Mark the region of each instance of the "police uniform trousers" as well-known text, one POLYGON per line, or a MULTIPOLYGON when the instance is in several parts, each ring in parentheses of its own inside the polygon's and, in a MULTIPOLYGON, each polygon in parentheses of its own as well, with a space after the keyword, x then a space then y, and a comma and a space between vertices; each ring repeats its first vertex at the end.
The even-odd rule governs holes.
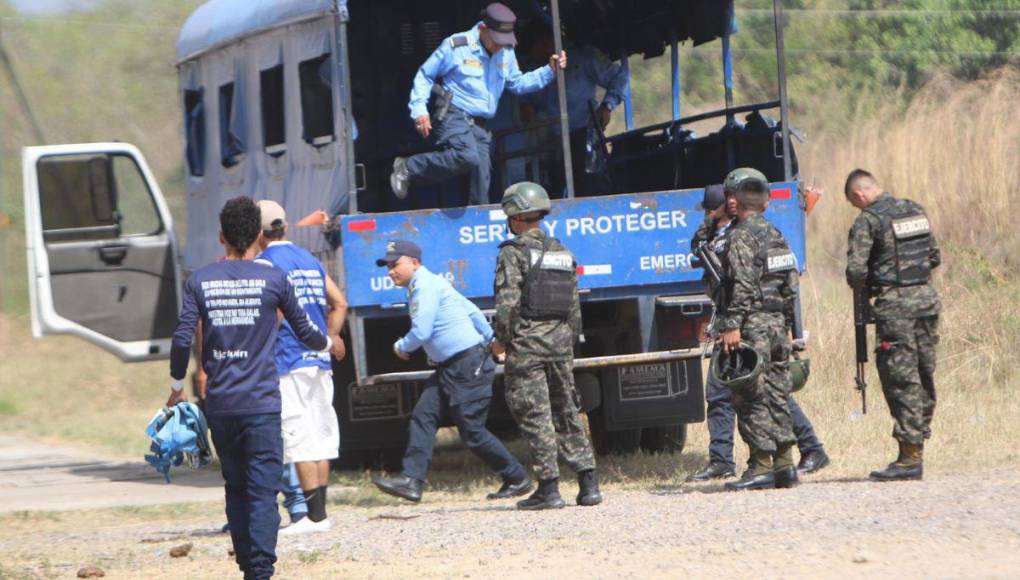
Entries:
POLYGON ((738 419, 738 430, 752 451, 775 453, 780 449, 796 442, 788 400, 792 387, 789 371, 789 360, 791 353, 791 344, 787 332, 784 316, 780 313, 757 312, 750 315, 741 330, 742 341, 750 345, 767 364, 755 384, 733 391, 732 396, 738 419))
MULTIPOLYGON (((598 196, 608 194, 612 189, 612 183, 607 166, 597 173, 590 173, 586 171, 588 152, 588 127, 570 131, 570 140, 572 171, 576 197, 598 196)), ((558 197, 564 197, 566 183, 563 168, 562 156, 557 155, 557 159, 549 162, 549 191, 558 197)), ((557 133, 554 138, 560 139, 557 133)))
POLYGON ((544 362, 536 360, 516 360, 509 354, 505 370, 506 400, 520 430, 529 444, 535 474, 541 480, 555 479, 559 477, 558 456, 562 456, 569 466, 576 472, 595 469, 595 461, 591 444, 579 417, 579 395, 574 385, 572 359, 544 362))
POLYGON ((903 318, 876 321, 876 361, 885 398, 894 420, 893 437, 902 443, 918 445, 931 436, 931 423, 936 405, 936 396, 933 376, 936 365, 936 346, 939 340, 938 329, 938 315, 918 318, 903 318))
POLYGON ((465 445, 491 469, 501 475, 505 480, 518 481, 526 475, 524 467, 485 426, 491 399, 491 386, 496 367, 486 350, 478 345, 451 357, 442 363, 426 382, 424 390, 412 413, 409 429, 409 443, 403 459, 403 475, 424 481, 431 463, 436 433, 440 425, 452 421, 465 445))
POLYGON ((406 161, 406 167, 412 182, 432 183, 444 181, 453 177, 468 174, 470 178, 469 200, 472 205, 489 203, 488 195, 491 175, 490 148, 492 138, 491 132, 478 124, 482 120, 477 120, 451 105, 444 119, 435 126, 436 145, 438 150, 419 154, 409 157, 406 161))
MULTIPOLYGON (((733 453, 736 412, 733 406, 731 391, 710 375, 706 385, 707 420, 710 439, 709 448, 709 461, 735 468, 733 453)), ((810 421, 791 394, 787 399, 798 448, 802 457, 810 452, 823 449, 823 445, 817 436, 810 421)))

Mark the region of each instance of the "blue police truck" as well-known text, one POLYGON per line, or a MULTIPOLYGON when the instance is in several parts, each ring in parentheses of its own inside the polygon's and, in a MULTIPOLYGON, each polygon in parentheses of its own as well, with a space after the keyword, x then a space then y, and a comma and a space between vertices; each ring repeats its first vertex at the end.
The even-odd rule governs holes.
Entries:
MULTIPOLYGON (((408 238, 422 246, 425 264, 490 313, 497 246, 508 234, 499 204, 466 207, 466 181, 456 180, 414 189, 405 201, 392 196, 387 178, 394 159, 436 146, 416 135, 406 108, 411 81, 419 66, 445 38, 474 26, 485 0, 426 2, 409 0, 211 0, 192 13, 180 32, 177 50, 186 175, 187 236, 179 253, 170 214, 140 151, 124 143, 102 143, 25 148, 23 162, 34 334, 77 334, 131 361, 166 358, 178 308, 181 276, 221 256, 216 215, 225 200, 238 195, 275 199, 285 207, 291 226, 289 238, 317 254, 345 290, 351 306, 347 328, 348 358, 334 367, 336 405, 342 424, 342 464, 398 459, 407 438, 406 421, 430 367, 421 354, 407 362, 394 357, 389 346, 409 328, 405 296, 375 264, 389 239, 408 238)), ((564 182, 544 227, 576 254, 584 325, 584 341, 576 346, 575 377, 598 452, 683 448, 687 424, 705 419, 701 338, 713 310, 692 260, 691 238, 700 221, 703 187, 720 182, 731 168, 753 165, 773 181, 769 211, 805 267, 805 203, 790 138, 782 54, 782 5, 774 3, 779 89, 776 101, 734 104, 730 37, 737 31, 733 0, 521 0, 505 2, 517 13, 521 29, 539 25, 552 29, 556 45, 593 47, 628 70, 628 58, 670 56, 672 120, 635 128, 629 95, 622 106, 626 131, 608 137, 592 130, 582 166, 602 168, 611 183, 609 193, 591 198, 575 190, 568 159, 567 118, 522 119, 519 98, 506 94, 491 125, 493 176, 489 199, 497 203, 503 189, 515 181, 564 182), (681 117, 679 43, 719 43, 723 62, 722 109, 681 117), (688 128, 692 123, 717 120, 718 130, 700 136, 688 128)), ((497 429, 513 427, 507 409, 497 393, 489 421, 497 429)))

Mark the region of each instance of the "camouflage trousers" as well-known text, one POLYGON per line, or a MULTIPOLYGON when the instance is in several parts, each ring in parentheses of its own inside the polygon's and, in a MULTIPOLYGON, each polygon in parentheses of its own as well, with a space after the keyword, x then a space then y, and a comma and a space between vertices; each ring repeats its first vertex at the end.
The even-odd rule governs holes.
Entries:
POLYGON ((880 320, 876 321, 876 361, 885 398, 894 420, 893 437, 900 442, 910 444, 920 444, 931 435, 931 423, 936 405, 936 396, 933 376, 936 365, 936 346, 939 340, 938 331, 938 315, 929 317, 880 320))
POLYGON ((579 396, 574 384, 572 370, 573 360, 545 362, 508 360, 505 375, 506 399, 511 412, 530 449, 535 473, 540 480, 559 478, 558 456, 562 456, 569 466, 576 472, 594 469, 595 461, 592 446, 579 417, 579 396))
POLYGON ((756 383, 749 387, 733 391, 733 403, 738 419, 738 430, 751 451, 773 453, 796 442, 791 415, 787 401, 792 389, 788 363, 791 353, 791 346, 783 315, 778 313, 755 313, 748 318, 741 330, 742 341, 751 346, 766 364, 756 383))

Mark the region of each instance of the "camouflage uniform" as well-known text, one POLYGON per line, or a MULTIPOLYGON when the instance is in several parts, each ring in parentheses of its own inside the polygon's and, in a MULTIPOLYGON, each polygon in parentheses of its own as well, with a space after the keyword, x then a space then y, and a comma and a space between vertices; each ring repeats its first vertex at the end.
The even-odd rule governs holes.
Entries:
POLYGON ((742 341, 752 347, 768 364, 755 385, 732 393, 738 417, 738 430, 753 454, 759 452, 775 454, 789 448, 796 441, 787 399, 792 389, 789 371, 791 344, 788 331, 793 315, 793 299, 798 287, 796 266, 789 270, 774 293, 764 294, 762 280, 772 250, 790 252, 781 233, 760 214, 753 214, 734 222, 722 238, 722 259, 730 286, 718 323, 718 331, 740 329, 742 341), (761 248, 767 237, 768 248, 761 248))
MULTIPOLYGON (((580 306, 575 280, 570 314, 567 320, 529 319, 521 316, 521 304, 525 278, 530 267, 528 250, 507 243, 500 248, 495 277, 495 314, 493 327, 496 339, 506 347, 505 382, 507 403, 530 448, 537 477, 542 480, 559 478, 557 451, 576 472, 594 469, 595 462, 591 444, 578 415, 579 399, 573 380, 573 347, 581 332, 580 306)), ((518 236, 531 248, 541 249, 546 236, 541 229, 532 229, 518 236)), ((550 250, 566 250, 557 240, 550 238, 550 250)))
POLYGON ((887 193, 883 193, 857 217, 849 232, 847 282, 853 287, 866 286, 874 299, 872 310, 876 325, 876 361, 885 397, 894 421, 893 437, 902 443, 919 445, 931 435, 931 422, 936 404, 936 397, 933 377, 936 364, 935 348, 938 342, 938 316, 941 306, 939 297, 931 283, 929 272, 941 263, 939 248, 929 225, 928 241, 911 250, 901 238, 899 250, 891 216, 904 215, 925 216, 923 208, 914 202, 895 198, 887 193), (896 281, 898 273, 914 278, 899 286, 896 281))

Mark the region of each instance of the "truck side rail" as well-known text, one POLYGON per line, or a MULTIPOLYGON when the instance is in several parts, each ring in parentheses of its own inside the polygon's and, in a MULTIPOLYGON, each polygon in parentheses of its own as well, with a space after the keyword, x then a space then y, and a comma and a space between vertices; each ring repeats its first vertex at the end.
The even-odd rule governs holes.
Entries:
MULTIPOLYGON (((698 348, 617 355, 582 358, 574 359, 574 370, 593 369, 623 365, 639 364, 698 358, 702 357, 702 348, 698 348)), ((435 371, 433 369, 419 371, 399 372, 368 376, 357 382, 360 386, 402 382, 411 382, 424 381, 435 371)), ((504 374, 504 365, 497 365, 496 374, 500 375, 504 374)))

